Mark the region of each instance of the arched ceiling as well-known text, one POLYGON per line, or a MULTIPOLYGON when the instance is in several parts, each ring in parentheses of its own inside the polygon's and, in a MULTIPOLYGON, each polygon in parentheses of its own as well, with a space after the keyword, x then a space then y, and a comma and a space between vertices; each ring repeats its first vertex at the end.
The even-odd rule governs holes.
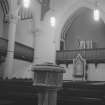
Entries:
POLYGON ((64 40, 66 36, 65 36, 67 32, 70 28, 75 20, 85 11, 89 9, 90 8, 82 7, 76 11, 73 15, 69 17, 64 26, 62 30, 61 36, 61 40, 64 40))
POLYGON ((94 48, 104 48, 105 46, 105 24, 103 20, 102 19, 101 17, 99 21, 95 21, 93 17, 93 11, 91 9, 87 8, 81 8, 83 9, 77 12, 78 11, 76 11, 71 18, 71 19, 68 20, 68 24, 67 22, 65 26, 65 31, 63 35, 63 36, 65 43, 65 49, 70 50, 78 49, 79 47, 80 41, 91 41, 95 44, 94 45, 93 44, 94 48))

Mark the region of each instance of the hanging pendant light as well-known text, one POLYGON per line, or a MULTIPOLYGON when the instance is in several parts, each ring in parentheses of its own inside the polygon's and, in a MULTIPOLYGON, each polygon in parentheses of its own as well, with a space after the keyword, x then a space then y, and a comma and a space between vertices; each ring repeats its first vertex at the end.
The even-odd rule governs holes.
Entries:
POLYGON ((93 17, 95 21, 99 21, 100 19, 100 9, 99 11, 98 6, 99 2, 96 0, 95 5, 95 7, 93 11, 93 17))
POLYGON ((23 5, 25 8, 29 8, 30 4, 31 1, 29 0, 23 0, 23 5))
POLYGON ((99 9, 94 9, 93 12, 93 17, 95 21, 99 21, 100 19, 100 13, 99 9))
POLYGON ((51 18, 50 16, 50 23, 52 27, 55 27, 56 23, 56 19, 53 15, 51 18))

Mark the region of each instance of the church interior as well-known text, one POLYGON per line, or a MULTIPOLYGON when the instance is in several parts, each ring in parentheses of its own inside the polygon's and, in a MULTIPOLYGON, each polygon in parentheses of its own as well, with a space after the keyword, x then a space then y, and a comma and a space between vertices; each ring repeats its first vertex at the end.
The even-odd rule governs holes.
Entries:
POLYGON ((16 104, 21 105, 25 104, 26 105, 84 105, 105 105, 105 42, 105 0, 0 0, 0 105, 14 105, 16 104))

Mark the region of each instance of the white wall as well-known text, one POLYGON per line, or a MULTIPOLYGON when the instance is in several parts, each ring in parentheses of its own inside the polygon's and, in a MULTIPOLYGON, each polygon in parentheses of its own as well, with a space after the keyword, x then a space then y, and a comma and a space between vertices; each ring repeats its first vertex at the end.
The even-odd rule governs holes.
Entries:
MULTIPOLYGON (((105 64, 98 64, 96 67, 95 64, 88 64, 88 71, 87 69, 88 73, 88 77, 87 80, 90 81, 105 81, 105 64)), ((65 68, 66 72, 65 74, 64 72, 63 79, 64 80, 75 80, 75 78, 73 76, 73 64, 69 64, 68 67, 64 64, 61 64, 60 66, 65 68)))
MULTIPOLYGON (((18 42, 25 45, 33 48, 34 44, 33 43, 34 38, 33 40, 33 34, 31 28, 32 30, 32 20, 25 20, 23 21, 19 21, 18 25, 17 23, 16 36, 16 42, 18 42)), ((29 71, 29 67, 31 63, 25 61, 19 60, 14 59, 13 72, 13 77, 20 78, 32 78, 31 72, 29 71)), ((8 39, 8 33, 9 23, 3 23, 3 14, 1 8, 0 11, 0 37, 2 37, 8 39)), ((5 66, 4 62, 3 64, 0 64, 0 75, 1 77, 5 66)))
POLYGON ((105 64, 98 64, 96 68, 94 64, 89 64, 88 71, 88 80, 93 81, 105 81, 105 64))
POLYGON ((29 20, 21 20, 23 21, 19 20, 18 22, 16 32, 16 38, 15 38, 17 42, 21 43, 28 46, 33 47, 33 41, 34 39, 33 38, 32 27, 33 29, 32 24, 32 19, 27 19, 29 20))
POLYGON ((3 37, 3 12, 1 6, 0 7, 0 37, 3 37))
MULTIPOLYGON (((20 20, 17 25, 16 34, 16 39, 15 37, 16 41, 17 42, 18 42, 25 45, 33 48, 34 45, 33 44, 34 37, 32 31, 32 27, 33 29, 32 24, 32 20, 30 19, 28 20, 21 20, 23 21, 20 20)), ((32 73, 33 72, 29 71, 29 68, 32 63, 27 62, 25 61, 14 59, 13 71, 12 76, 18 78, 32 78, 32 73)))
POLYGON ((22 79, 28 78, 28 79, 32 78, 33 73, 32 72, 30 68, 31 67, 31 63, 24 61, 14 59, 16 60, 14 60, 13 71, 12 76, 16 78, 24 78, 22 79))
MULTIPOLYGON (((4 29, 3 18, 3 14, 4 16, 3 11, 0 5, 0 37, 7 38, 6 34, 4 34, 8 31, 5 30, 4 32, 5 27, 4 29)), ((3 74, 4 64, 2 62, 0 65, 0 78, 3 74)), ((8 27, 8 26, 7 25, 7 27, 8 27)), ((7 28, 6 27, 6 29, 7 29, 7 28)))
MULTIPOLYGON (((89 5, 91 2, 92 4, 94 0, 51 0, 51 7, 50 11, 46 14, 44 21, 41 22, 40 27, 41 27, 40 30, 37 30, 37 44, 36 42, 37 47, 35 48, 38 48, 38 52, 36 52, 36 56, 38 62, 39 59, 39 62, 52 61, 54 62, 55 58, 55 47, 57 51, 58 50, 60 46, 59 47, 59 43, 62 27, 63 29, 64 24, 69 17, 71 15, 80 7, 79 3, 80 1, 82 2, 86 1, 88 2, 82 4, 89 5), (50 16, 55 16, 56 18, 56 27, 52 28, 50 25, 49 20, 50 20, 50 16), (77 5, 79 6, 76 6, 77 5)), ((32 21, 28 20, 24 20, 26 21, 19 21, 18 25, 17 26, 16 37, 16 41, 17 41, 31 47, 34 47, 33 40, 33 34, 31 30, 32 27, 31 26, 32 21)), ((19 78, 23 78, 28 77, 29 79, 32 75, 30 71, 28 71, 28 67, 30 66, 30 63, 18 60, 14 60, 14 69, 13 76, 19 78)), ((90 65, 89 70, 90 70, 89 75, 89 80, 104 80, 104 72, 105 74, 104 68, 104 64, 99 64, 99 66, 94 71, 93 66, 94 65, 90 65), (98 74, 99 78, 96 78, 98 74)), ((69 80, 73 79, 72 76, 72 65, 69 65, 68 69, 66 74, 64 74, 64 79, 68 79, 69 80)), ((39 26, 39 24, 37 24, 35 25, 39 26)), ((37 9, 37 13, 39 12, 37 9)), ((103 5, 102 7, 104 7, 103 5)))
MULTIPOLYGON (((72 16, 73 12, 74 14, 77 9, 78 11, 78 8, 83 7, 88 7, 92 9, 95 7, 95 0, 64 0, 66 1, 62 0, 51 0, 51 9, 53 10, 53 14, 51 15, 54 15, 56 17, 57 21, 57 27, 56 27, 54 35, 55 35, 56 50, 59 50, 60 45, 59 44, 60 37, 61 33, 61 31, 65 23, 70 16, 72 16)), ((94 81, 105 81, 105 64, 98 64, 97 68, 95 68, 94 64, 89 64, 88 76, 88 80, 92 81, 96 80, 94 81)), ((105 3, 104 1, 99 1, 100 3, 99 2, 99 7, 101 11, 101 15, 103 20, 105 20, 104 12, 103 12, 105 9, 104 5, 105 3)), ((67 68, 66 69, 67 72, 64 74, 64 78, 65 80, 69 80, 73 79, 71 75, 71 73, 70 73, 68 68, 70 68, 71 71, 72 67, 69 67, 67 68)), ((65 67, 65 65, 60 65, 63 66, 65 67)))
POLYGON ((64 64, 60 64, 60 66, 65 68, 66 72, 63 74, 63 80, 74 80, 73 77, 73 66, 74 65, 70 64, 68 66, 64 64))

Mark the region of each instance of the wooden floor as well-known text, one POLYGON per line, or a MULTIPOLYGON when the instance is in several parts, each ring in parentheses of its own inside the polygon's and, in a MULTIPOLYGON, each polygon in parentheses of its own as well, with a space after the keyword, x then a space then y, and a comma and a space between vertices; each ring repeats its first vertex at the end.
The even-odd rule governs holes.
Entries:
MULTIPOLYGON (((80 82, 68 81, 64 81, 63 86, 63 87, 59 92, 58 90, 57 105, 89 105, 105 105, 105 82, 80 82)), ((0 105, 16 105, 14 104, 23 105, 38 105, 37 101, 38 101, 37 97, 37 93, 36 89, 32 86, 32 80, 22 79, 2 80, 1 78, 0 83, 0 105)))

